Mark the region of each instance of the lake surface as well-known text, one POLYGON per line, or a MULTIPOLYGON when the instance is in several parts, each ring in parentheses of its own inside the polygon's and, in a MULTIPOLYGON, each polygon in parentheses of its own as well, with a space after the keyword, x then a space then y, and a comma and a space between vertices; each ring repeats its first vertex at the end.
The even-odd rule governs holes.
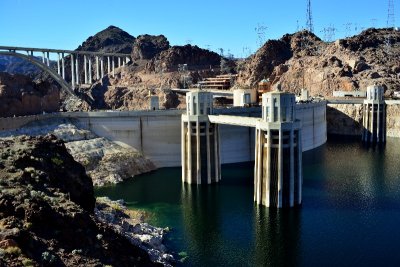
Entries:
POLYGON ((165 168, 136 177, 119 185, 97 189, 96 195, 125 200, 129 207, 143 209, 151 213, 150 223, 172 229, 167 238, 166 245, 173 251, 187 256, 181 265, 186 266, 400 266, 400 139, 389 139, 384 147, 364 147, 358 139, 341 139, 330 140, 326 145, 303 154, 304 183, 303 188, 303 204, 300 208, 279 210, 256 206, 253 201, 253 163, 222 165, 222 183, 214 185, 201 186, 181 184, 181 168, 165 168))

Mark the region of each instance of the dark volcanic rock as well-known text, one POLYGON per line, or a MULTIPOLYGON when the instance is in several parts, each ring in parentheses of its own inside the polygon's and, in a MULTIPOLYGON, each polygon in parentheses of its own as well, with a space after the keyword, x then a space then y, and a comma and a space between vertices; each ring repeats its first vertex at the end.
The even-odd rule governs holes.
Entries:
POLYGON ((213 67, 217 66, 219 67, 221 59, 221 56, 214 52, 194 46, 190 45, 186 45, 184 46, 174 46, 162 52, 157 56, 148 64, 147 69, 153 71, 160 69, 167 71, 178 71, 178 64, 188 64, 188 68, 196 70, 205 69, 209 69, 211 65, 213 67))
POLYGON ((31 78, 24 75, 17 74, 13 75, 6 73, 0 73, 0 117, 4 117, 37 114, 44 112, 51 112, 58 111, 60 104, 60 96, 59 89, 53 84, 47 81, 37 81, 33 82, 31 78))
POLYGON ((132 51, 132 47, 135 41, 135 38, 126 32, 117 27, 113 26, 109 26, 109 27, 99 32, 93 36, 91 36, 79 46, 76 50, 81 51, 89 51, 104 52, 121 53, 130 54, 132 51))
POLYGON ((161 52, 170 48, 170 46, 169 42, 165 36, 163 35, 154 36, 145 34, 146 35, 142 35, 138 36, 134 44, 132 55, 133 60, 146 59, 151 59, 155 56, 161 52))
POLYGON ((136 265, 145 266, 153 265, 145 251, 133 245, 124 237, 119 235, 108 225, 95 219, 94 210, 95 201, 93 193, 93 186, 83 167, 73 160, 72 156, 68 154, 64 144, 53 136, 39 137, 28 137, 24 136, 13 139, 0 139, 0 156, 2 160, 0 166, 0 182, 1 186, 0 199, 0 266, 101 266, 105 265, 120 266, 132 266, 136 265))

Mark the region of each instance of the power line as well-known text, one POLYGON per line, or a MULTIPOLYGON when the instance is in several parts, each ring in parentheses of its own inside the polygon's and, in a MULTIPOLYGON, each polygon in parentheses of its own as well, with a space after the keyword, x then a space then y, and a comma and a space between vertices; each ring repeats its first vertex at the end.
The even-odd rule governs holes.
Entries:
POLYGON ((308 0, 307 5, 306 23, 306 27, 308 31, 313 33, 314 31, 313 21, 312 16, 311 4, 311 0, 308 0))

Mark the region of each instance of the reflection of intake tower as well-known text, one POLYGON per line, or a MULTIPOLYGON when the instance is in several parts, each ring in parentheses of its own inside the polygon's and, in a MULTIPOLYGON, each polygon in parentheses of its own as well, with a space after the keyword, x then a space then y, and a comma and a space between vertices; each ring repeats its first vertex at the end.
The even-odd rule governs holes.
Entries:
POLYGON ((213 112, 213 95, 207 92, 195 91, 187 93, 186 99, 187 103, 187 114, 182 115, 182 181, 192 184, 199 184, 203 183, 208 184, 220 181, 221 177, 219 147, 218 136, 218 125, 210 123, 208 118, 213 112))
POLYGON ((300 122, 295 119, 295 96, 292 94, 275 91, 263 94, 262 99, 262 121, 258 122, 256 128, 256 143, 254 191, 254 200, 257 204, 261 204, 270 207, 291 207, 301 204, 302 196, 302 156, 300 122))
POLYGON ((364 102, 363 107, 363 129, 362 140, 365 142, 385 142, 386 136, 386 113, 384 97, 384 89, 382 86, 378 86, 369 86, 367 89, 367 98, 364 102))

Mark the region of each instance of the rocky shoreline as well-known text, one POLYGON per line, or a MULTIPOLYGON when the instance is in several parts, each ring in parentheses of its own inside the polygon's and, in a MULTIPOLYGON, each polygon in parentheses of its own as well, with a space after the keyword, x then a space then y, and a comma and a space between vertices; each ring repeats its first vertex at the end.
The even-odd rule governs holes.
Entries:
POLYGON ((86 129, 74 119, 50 119, 31 123, 16 130, 6 131, 0 132, 0 137, 12 137, 25 135, 36 136, 51 134, 64 141, 69 152, 74 158, 78 162, 84 166, 88 175, 92 179, 94 186, 103 186, 109 184, 116 184, 126 179, 131 178, 142 173, 148 172, 156 169, 155 165, 141 153, 133 148, 123 147, 112 142, 104 138, 98 136, 86 129))
POLYGON ((163 243, 164 238, 169 229, 167 228, 161 228, 155 227, 144 222, 145 215, 143 212, 130 210, 126 207, 123 200, 113 201, 106 197, 100 197, 96 199, 95 214, 97 219, 102 222, 109 225, 111 227, 119 234, 126 237, 132 244, 145 250, 149 254, 152 261, 161 263, 165 266, 172 266, 171 264, 175 262, 174 257, 166 251, 168 250, 163 243))
POLYGON ((168 254, 162 242, 167 229, 157 228, 144 223, 142 213, 128 210, 121 201, 112 201, 106 198, 100 198, 96 201, 94 197, 93 184, 82 165, 76 162, 68 152, 64 143, 53 135, 35 137, 23 136, 11 138, 0 138, 0 189, 0 266, 156 266, 170 266, 174 263, 172 255, 168 254))

